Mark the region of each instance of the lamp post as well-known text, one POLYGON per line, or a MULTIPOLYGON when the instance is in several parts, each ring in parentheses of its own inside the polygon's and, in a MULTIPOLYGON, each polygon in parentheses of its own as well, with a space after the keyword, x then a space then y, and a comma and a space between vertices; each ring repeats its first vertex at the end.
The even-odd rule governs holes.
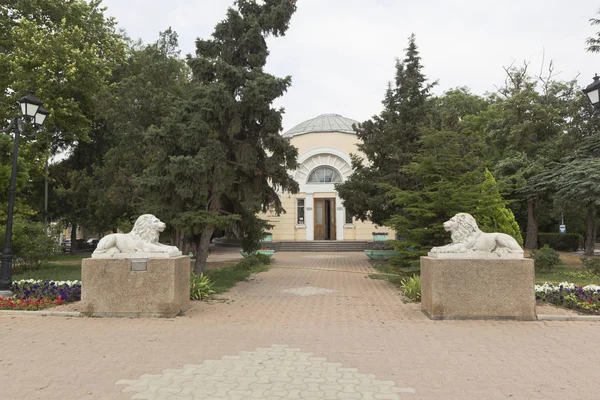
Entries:
POLYGON ((597 106, 600 102, 600 77, 596 74, 593 78, 593 82, 581 91, 587 95, 590 102, 593 106, 597 106))
POLYGON ((8 210, 4 246, 1 262, 0 273, 0 295, 5 296, 11 296, 10 288, 12 284, 12 262, 13 258, 12 247, 13 212, 16 188, 16 182, 18 151, 20 137, 24 132, 26 125, 31 124, 34 129, 38 129, 42 125, 49 113, 42 105, 41 101, 31 94, 18 99, 22 112, 22 116, 15 117, 10 123, 7 129, 0 130, 0 132, 7 132, 14 131, 14 148, 12 156, 12 167, 9 194, 8 210))

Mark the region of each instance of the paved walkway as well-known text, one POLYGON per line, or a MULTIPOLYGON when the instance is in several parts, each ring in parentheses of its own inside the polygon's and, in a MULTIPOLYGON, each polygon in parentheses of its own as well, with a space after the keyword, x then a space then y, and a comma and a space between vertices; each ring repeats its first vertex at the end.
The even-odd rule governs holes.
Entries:
POLYGON ((399 294, 388 282, 366 278, 370 266, 362 253, 277 253, 274 267, 209 302, 197 302, 185 316, 172 319, 62 318, 0 315, 0 399, 423 399, 591 399, 599 397, 600 371, 596 361, 600 352, 600 323, 572 322, 429 321, 413 304, 403 304, 399 294))

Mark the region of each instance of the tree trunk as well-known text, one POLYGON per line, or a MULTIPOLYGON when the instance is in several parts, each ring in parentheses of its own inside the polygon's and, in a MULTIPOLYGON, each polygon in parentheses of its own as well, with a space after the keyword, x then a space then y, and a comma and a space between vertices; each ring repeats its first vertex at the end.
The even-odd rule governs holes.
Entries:
POLYGON ((74 254, 76 253, 77 237, 77 223, 73 223, 72 225, 71 232, 71 241, 70 254, 74 254))
POLYGON ((587 214, 587 230, 585 246, 585 255, 590 256, 594 254, 596 235, 596 215, 594 206, 589 206, 587 214))
POLYGON ((197 251, 196 260, 194 264, 194 271, 196 274, 200 274, 204 272, 206 264, 207 259, 209 254, 209 247, 211 238, 214 231, 214 226, 206 226, 202 231, 201 235, 200 240, 197 244, 197 251))
POLYGON ((526 236, 525 247, 531 250, 536 250, 538 247, 538 223, 537 219, 535 215, 535 200, 530 198, 527 202, 528 208, 528 214, 527 231, 526 236))

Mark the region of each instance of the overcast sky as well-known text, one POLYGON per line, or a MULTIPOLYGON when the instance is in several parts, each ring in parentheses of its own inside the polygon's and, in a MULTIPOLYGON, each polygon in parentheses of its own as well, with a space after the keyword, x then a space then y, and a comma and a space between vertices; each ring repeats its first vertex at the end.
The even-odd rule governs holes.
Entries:
MULTIPOLYGON (((591 83, 594 73, 600 73, 600 54, 585 53, 585 39, 593 35, 598 27, 591 27, 588 20, 596 15, 600 2, 588 0, 371 0, 299 0, 286 37, 269 39, 270 55, 266 70, 278 76, 292 75, 292 86, 276 104, 286 109, 283 121, 284 132, 306 120, 325 113, 336 113, 362 122, 379 112, 387 82, 393 79, 395 58, 403 58, 408 37, 414 32, 426 75, 430 81, 438 80, 437 94, 459 86, 469 87, 473 93, 478 94, 495 91, 505 80, 504 66, 528 62, 532 73, 539 75, 545 53, 545 71, 549 61, 554 60, 560 79, 569 80, 577 77, 581 87, 591 83)), ((103 0, 108 15, 113 16, 130 37, 149 43, 156 41, 159 32, 171 27, 178 33, 182 55, 195 52, 195 38, 209 38, 216 23, 224 19, 227 8, 233 4, 233 0, 103 0)))

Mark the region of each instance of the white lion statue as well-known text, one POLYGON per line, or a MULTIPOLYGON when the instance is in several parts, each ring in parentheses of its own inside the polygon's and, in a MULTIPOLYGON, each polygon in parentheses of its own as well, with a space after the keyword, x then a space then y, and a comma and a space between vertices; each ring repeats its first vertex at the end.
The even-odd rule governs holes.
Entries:
POLYGON ((487 258, 491 257, 510 258, 523 258, 523 250, 514 238, 509 235, 502 233, 486 233, 481 231, 472 215, 465 213, 459 213, 443 224, 445 230, 451 232, 452 243, 445 246, 433 247, 428 255, 433 257, 446 258, 456 258, 470 254, 474 256, 487 258))
POLYGON ((94 251, 91 258, 114 258, 171 257, 181 255, 181 251, 176 247, 158 243, 160 233, 166 228, 166 224, 153 215, 149 214, 145 214, 138 217, 131 232, 125 234, 119 233, 107 235, 100 240, 95 251, 94 251))

